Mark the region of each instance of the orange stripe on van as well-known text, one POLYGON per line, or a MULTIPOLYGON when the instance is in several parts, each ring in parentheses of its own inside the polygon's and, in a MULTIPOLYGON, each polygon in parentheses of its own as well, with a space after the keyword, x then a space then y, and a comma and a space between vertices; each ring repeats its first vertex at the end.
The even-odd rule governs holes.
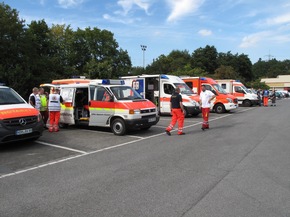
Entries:
POLYGON ((28 116, 34 116, 39 114, 38 110, 37 110, 33 108, 17 108, 15 109, 8 109, 0 110, 0 118, 1 120, 5 119, 21 117, 28 116))

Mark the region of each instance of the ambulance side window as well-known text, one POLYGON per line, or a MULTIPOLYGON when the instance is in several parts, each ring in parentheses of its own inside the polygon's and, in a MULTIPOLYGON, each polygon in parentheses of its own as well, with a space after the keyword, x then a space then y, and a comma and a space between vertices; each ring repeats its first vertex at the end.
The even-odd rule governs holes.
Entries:
POLYGON ((164 86, 164 93, 166 94, 170 94, 170 96, 173 92, 174 91, 174 87, 170 84, 164 84, 163 88, 164 86))
POLYGON ((103 98, 104 100, 104 96, 106 91, 104 87, 96 87, 95 89, 94 100, 99 101, 104 101, 103 98))

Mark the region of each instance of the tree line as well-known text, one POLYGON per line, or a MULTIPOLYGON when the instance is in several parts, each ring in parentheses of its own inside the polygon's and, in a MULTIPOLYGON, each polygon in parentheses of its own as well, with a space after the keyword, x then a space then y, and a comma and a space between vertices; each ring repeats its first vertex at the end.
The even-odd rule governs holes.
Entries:
POLYGON ((131 59, 127 51, 119 47, 113 33, 107 30, 101 30, 97 28, 98 27, 73 30, 69 25, 62 25, 56 24, 49 27, 45 20, 33 21, 29 24, 19 18, 18 10, 11 8, 8 4, 0 3, 0 83, 4 83, 18 91, 22 96, 27 97, 33 87, 43 83, 51 82, 53 79, 68 78, 81 75, 92 79, 99 78, 116 78, 130 74, 134 75, 143 74, 172 74, 180 76, 206 76, 218 79, 235 79, 240 80, 250 87, 258 88, 264 86, 259 82, 261 77, 275 77, 281 74, 290 74, 290 60, 279 61, 275 59, 267 61, 260 59, 253 65, 247 55, 243 54, 232 54, 230 51, 226 53, 218 52, 214 46, 207 45, 203 48, 198 48, 191 53, 187 50, 174 50, 167 55, 162 54, 145 68, 141 67, 132 66, 131 59))

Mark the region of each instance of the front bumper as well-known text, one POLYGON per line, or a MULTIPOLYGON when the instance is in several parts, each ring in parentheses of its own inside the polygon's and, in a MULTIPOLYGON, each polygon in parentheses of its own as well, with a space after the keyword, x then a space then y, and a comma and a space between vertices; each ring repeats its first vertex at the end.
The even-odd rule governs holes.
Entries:
POLYGON ((194 116, 199 114, 200 112, 201 114, 201 110, 199 106, 192 106, 190 107, 186 107, 187 111, 189 115, 194 115, 194 116))
POLYGON ((235 109, 238 108, 238 104, 232 103, 226 103, 225 105, 224 103, 225 109, 226 111, 230 111, 235 109))
POLYGON ((13 142, 20 141, 24 140, 37 138, 41 136, 43 132, 44 128, 43 120, 38 122, 32 125, 23 127, 9 127, 3 126, 1 123, 0 130, 0 144, 13 142), (21 132, 23 133, 18 133, 21 132))
POLYGON ((157 124, 159 121, 160 117, 155 115, 150 115, 148 116, 143 117, 140 119, 124 120, 125 122, 126 127, 129 129, 138 129, 147 128, 157 124))

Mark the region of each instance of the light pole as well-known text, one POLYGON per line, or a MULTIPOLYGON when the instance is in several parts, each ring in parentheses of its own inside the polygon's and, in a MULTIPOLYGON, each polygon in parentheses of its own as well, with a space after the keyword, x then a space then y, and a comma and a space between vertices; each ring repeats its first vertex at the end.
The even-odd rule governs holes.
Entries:
POLYGON ((145 52, 147 48, 147 46, 143 45, 141 45, 141 48, 143 52, 143 67, 145 70, 145 52))

